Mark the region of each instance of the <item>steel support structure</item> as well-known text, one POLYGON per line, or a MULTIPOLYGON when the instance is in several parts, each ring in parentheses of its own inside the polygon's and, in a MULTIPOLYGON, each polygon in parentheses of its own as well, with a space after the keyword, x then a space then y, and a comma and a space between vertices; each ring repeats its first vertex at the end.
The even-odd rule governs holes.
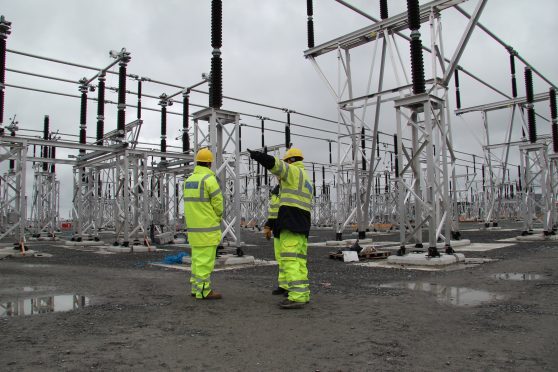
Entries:
POLYGON ((241 252, 241 245, 241 208, 240 165, 241 161, 239 143, 240 114, 220 109, 208 108, 193 114, 194 126, 194 149, 196 153, 200 148, 207 147, 214 155, 215 159, 212 166, 220 185, 224 200, 224 211, 222 221, 222 244, 226 242, 228 246, 236 247, 237 253, 241 252), (208 122, 207 131, 202 128, 201 122, 208 122))
POLYGON ((521 197, 522 201, 521 206, 523 221, 523 229, 522 234, 527 235, 533 231, 533 225, 535 221, 541 221, 543 226, 544 235, 552 235, 555 227, 555 211, 553 206, 554 194, 552 187, 553 183, 551 177, 554 165, 549 160, 547 152, 547 145, 542 143, 526 143, 519 146, 521 158, 522 179, 523 189, 521 193, 521 197))

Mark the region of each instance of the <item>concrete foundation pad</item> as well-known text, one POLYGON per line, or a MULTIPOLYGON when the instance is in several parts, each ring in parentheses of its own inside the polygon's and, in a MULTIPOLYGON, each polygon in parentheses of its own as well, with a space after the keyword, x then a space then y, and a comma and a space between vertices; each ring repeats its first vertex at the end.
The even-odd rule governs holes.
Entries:
POLYGON ((516 241, 558 241, 558 235, 550 235, 546 236, 543 234, 535 234, 531 235, 519 236, 515 237, 516 241))
MULTIPOLYGON (((250 265, 255 265, 255 260, 254 256, 249 256, 247 255, 240 257, 233 255, 222 255, 216 259, 215 266, 227 266, 250 265)), ((181 259, 184 264, 191 265, 191 256, 185 256, 181 259)))
POLYGON ((370 261, 355 263, 353 265, 368 267, 373 268, 382 268, 402 270, 423 271, 455 271, 473 267, 477 266, 481 264, 498 261, 494 259, 478 258, 466 259, 462 262, 453 265, 433 266, 421 266, 409 265, 389 264, 386 260, 378 261, 370 261))
POLYGON ((0 259, 2 259, 6 257, 27 257, 34 256, 37 252, 33 250, 29 249, 26 251, 22 253, 20 249, 13 249, 13 246, 9 247, 8 247, 0 249, 0 259))
POLYGON ((106 244, 102 241, 83 241, 79 242, 75 241, 65 241, 64 244, 70 246, 94 246, 103 245, 106 244))
MULTIPOLYGON (((258 259, 254 259, 252 263, 247 264, 229 265, 215 266, 214 271, 221 271, 237 269, 257 267, 260 266, 272 266, 277 265, 277 261, 270 261, 258 259)), ((190 264, 173 264, 151 263, 151 265, 184 271, 191 271, 191 268, 190 264)))
POLYGON ((480 252, 503 248, 508 247, 516 245, 512 243, 504 244, 506 243, 473 243, 471 244, 463 247, 457 248, 460 252, 480 252))
POLYGON ((424 253, 412 253, 402 256, 398 256, 392 255, 387 258, 387 262, 391 264, 404 265, 427 266, 443 266, 450 265, 465 261, 465 256, 460 253, 449 255, 441 253, 440 257, 430 258, 424 253))
POLYGON ((373 243, 372 239, 345 239, 346 240, 338 241, 334 240, 326 241, 326 246, 348 246, 352 245, 358 240, 360 245, 364 244, 373 243))
MULTIPOLYGON (((114 246, 107 246, 102 248, 110 252, 119 253, 129 253, 132 251, 132 247, 114 246)), ((134 245, 133 248, 133 253, 153 252, 157 250, 156 246, 151 246, 149 247, 141 245, 134 245)))

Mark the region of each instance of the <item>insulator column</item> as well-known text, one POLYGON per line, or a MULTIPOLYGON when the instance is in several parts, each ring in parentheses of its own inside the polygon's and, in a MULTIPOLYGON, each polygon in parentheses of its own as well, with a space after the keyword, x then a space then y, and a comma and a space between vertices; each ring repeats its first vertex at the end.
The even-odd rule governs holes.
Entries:
POLYGON ((554 88, 550 88, 549 90, 550 106, 552 127, 552 131, 553 149, 554 153, 558 153, 558 125, 556 96, 556 92, 554 88))
MULTIPOLYGON (((44 122, 43 139, 48 141, 49 137, 49 131, 50 133, 49 124, 49 116, 45 114, 44 118, 44 122)), ((42 157, 45 159, 49 158, 49 147, 45 145, 45 146, 42 147, 42 157)), ((43 171, 48 171, 48 164, 47 162, 43 162, 42 167, 43 171)))
POLYGON ((521 174, 521 168, 518 164, 517 168, 518 174, 518 180, 517 191, 520 192, 522 191, 521 174))
POLYGON ((98 86, 97 119, 97 123, 96 144, 100 146, 104 145, 103 144, 104 130, 104 120, 105 98, 105 75, 104 73, 99 76, 98 80, 99 80, 98 86))
POLYGON ((311 0, 307 0, 307 30, 308 48, 312 48, 315 46, 314 41, 314 37, 313 16, 313 1, 311 0))
POLYGON ((510 49, 510 69, 511 73, 512 93, 512 97, 515 98, 517 97, 516 72, 515 65, 515 55, 516 55, 515 51, 512 50, 514 49, 510 49))
POLYGON ((366 171, 366 162, 365 139, 365 129, 363 126, 361 129, 361 140, 362 164, 362 170, 366 171))
POLYGON ((242 152, 242 132, 241 127, 242 129, 242 124, 239 124, 238 129, 239 139, 238 146, 239 152, 242 152))
MULTIPOLYGON (((376 139, 376 157, 379 158, 380 156, 380 146, 379 135, 377 132, 376 139)), ((373 167, 372 163, 371 166, 373 167)))
MULTIPOLYGON (((167 145, 166 143, 167 133, 167 107, 169 104, 166 94, 162 94, 159 98, 160 98, 159 104, 161 107, 161 138, 160 149, 162 153, 165 153, 167 145)), ((163 156, 161 159, 163 161, 167 159, 163 156)))
MULTIPOLYGON (((86 144, 86 136, 87 114, 87 96, 88 88, 87 81, 84 77, 80 82, 81 84, 79 90, 81 93, 80 119, 79 144, 86 144)), ((80 148, 79 153, 81 154, 85 154, 85 150, 80 148)))
POLYGON ((457 68, 454 73, 456 94, 456 105, 457 109, 460 109, 461 107, 460 88, 459 77, 459 71, 457 68))
MULTIPOLYGON (((56 147, 52 145, 50 153, 50 158, 52 159, 56 159, 56 147)), ((50 171, 51 173, 55 173, 56 169, 55 164, 56 166, 55 162, 52 162, 51 164, 50 171)))
POLYGON ((211 13, 211 45, 213 49, 211 63, 211 77, 209 85, 209 106, 215 109, 219 109, 222 105, 222 64, 220 47, 222 47, 222 0, 212 0, 211 13))
POLYGON ((380 16, 382 20, 388 18, 388 1, 386 0, 380 0, 380 16))
POLYGON ((183 93, 183 107, 182 128, 183 132, 182 136, 183 148, 183 152, 186 153, 190 151, 189 125, 189 90, 185 90, 183 93))
POLYGON ((123 141, 125 138, 125 120, 126 98, 126 74, 127 65, 130 60, 130 54, 123 49, 120 56, 119 69, 119 85, 118 89, 117 122, 117 138, 123 141))
POLYGON ((398 179, 399 175, 399 171, 398 152, 398 148, 397 143, 398 139, 397 134, 394 134, 393 139, 394 137, 394 145, 395 169, 395 175, 398 179))
POLYGON ((332 141, 328 141, 329 147, 329 164, 332 164, 332 141))
POLYGON ((534 144, 537 140, 536 121, 534 107, 534 98, 533 89, 532 72, 530 68, 526 67, 525 70, 525 75, 526 93, 527 101, 526 108, 527 106, 528 125, 528 129, 529 141, 534 144))
POLYGON ((316 164, 312 163, 312 176, 313 188, 313 192, 314 198, 316 195, 316 189, 315 184, 316 186, 316 180, 315 165, 316 164))
POLYGON ((325 166, 322 165, 322 194, 326 193, 326 181, 325 170, 325 166))
POLYGON ((8 36, 11 32, 11 23, 5 20, 4 16, 0 16, 0 132, 3 132, 2 126, 3 124, 4 111, 5 91, 4 92, 5 84, 5 78, 6 56, 6 41, 8 36))
POLYGON ((422 48, 422 43, 420 37, 421 35, 419 31, 420 27, 420 19, 419 0, 407 0, 408 16, 408 21, 411 32, 411 42, 410 40, 411 58, 412 77, 413 85, 413 93, 418 94, 425 93, 425 85, 424 66, 422 48))
POLYGON ((289 149, 291 145, 290 136, 290 126, 291 122, 290 115, 290 111, 287 111, 287 122, 285 126, 285 146, 288 150, 289 149))
POLYGON ((138 99, 137 104, 137 119, 141 119, 142 103, 141 98, 142 100, 142 82, 141 78, 138 79, 137 92, 138 99))

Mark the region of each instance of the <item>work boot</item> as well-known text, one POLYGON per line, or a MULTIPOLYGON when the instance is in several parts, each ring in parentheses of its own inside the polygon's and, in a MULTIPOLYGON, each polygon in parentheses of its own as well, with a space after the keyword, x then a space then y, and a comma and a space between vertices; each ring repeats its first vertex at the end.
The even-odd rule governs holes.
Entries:
POLYGON ((288 294, 288 292, 285 288, 279 287, 272 291, 272 295, 281 295, 288 294))
POLYGON ((308 303, 306 302, 298 302, 292 301, 288 299, 285 299, 279 303, 279 307, 283 309, 299 309, 305 307, 305 305, 308 303))
POLYGON ((204 297, 202 298, 206 300, 211 300, 222 299, 222 295, 219 293, 212 290, 213 291, 210 291, 208 295, 204 297))

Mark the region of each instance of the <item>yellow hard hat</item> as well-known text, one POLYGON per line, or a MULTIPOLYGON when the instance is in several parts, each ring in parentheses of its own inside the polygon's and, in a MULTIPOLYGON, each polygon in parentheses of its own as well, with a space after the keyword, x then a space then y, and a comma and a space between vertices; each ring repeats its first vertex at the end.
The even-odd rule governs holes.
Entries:
POLYGON ((297 148, 290 148, 284 155, 283 160, 286 160, 292 157, 299 157, 302 159, 304 159, 303 155, 301 150, 297 148))
POLYGON ((195 161, 199 162, 212 163, 214 159, 212 153, 209 149, 205 148, 201 148, 197 153, 195 159, 195 161))

